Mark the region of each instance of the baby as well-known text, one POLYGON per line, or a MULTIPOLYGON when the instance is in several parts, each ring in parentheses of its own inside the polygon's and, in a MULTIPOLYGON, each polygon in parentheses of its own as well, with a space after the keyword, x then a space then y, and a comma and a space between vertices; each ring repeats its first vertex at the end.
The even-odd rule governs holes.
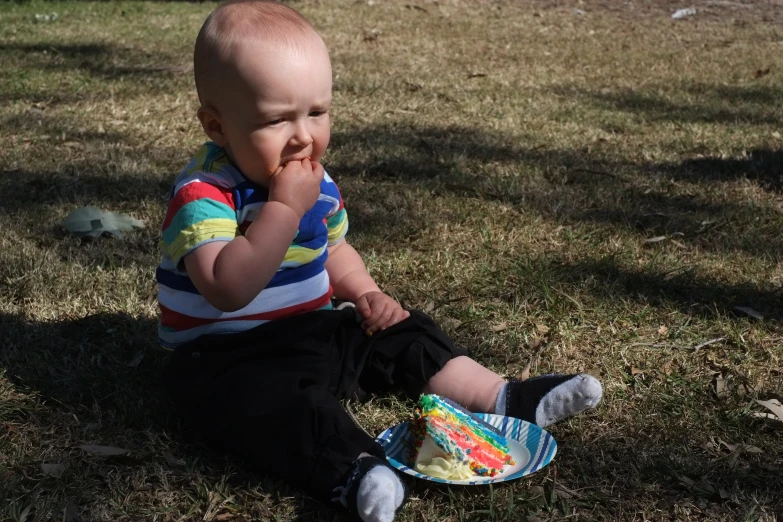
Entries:
POLYGON ((358 254, 345 239, 349 221, 337 186, 320 163, 329 142, 332 74, 327 46, 311 25, 294 10, 279 3, 252 0, 224 3, 208 17, 197 38, 194 56, 195 81, 200 102, 198 118, 210 141, 202 146, 174 182, 162 228, 163 259, 158 269, 161 344, 174 350, 163 374, 167 389, 186 420, 213 445, 243 458, 249 466, 277 476, 319 498, 339 501, 363 521, 389 522, 404 502, 405 490, 398 474, 386 464, 383 449, 354 422, 339 402, 361 390, 371 393, 403 392, 411 399, 428 392, 447 397, 474 411, 509 415, 545 426, 595 406, 603 394, 600 383, 589 375, 551 375, 524 381, 508 381, 471 359, 422 312, 404 309, 376 285, 358 254), (332 298, 355 304, 355 308, 333 309, 332 298))

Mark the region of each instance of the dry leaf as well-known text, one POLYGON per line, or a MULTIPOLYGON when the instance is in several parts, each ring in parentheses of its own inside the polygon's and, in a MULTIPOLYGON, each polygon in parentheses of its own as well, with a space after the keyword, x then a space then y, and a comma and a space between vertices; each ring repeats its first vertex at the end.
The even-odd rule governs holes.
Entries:
POLYGON ((680 475, 676 477, 683 483, 688 486, 691 486, 695 484, 695 481, 684 475, 680 475))
POLYGON ((65 510, 65 514, 64 516, 65 522, 75 522, 80 519, 79 514, 78 507, 74 503, 69 501, 66 506, 65 510))
POLYGON ((60 478, 66 470, 65 466, 61 464, 41 464, 41 468, 44 474, 45 475, 50 476, 56 478, 60 478))
POLYGON ((767 401, 755 400, 755 402, 767 408, 774 414, 778 421, 783 422, 783 406, 777 399, 771 399, 767 401))
POLYGON ((745 452, 758 454, 763 453, 763 450, 757 447, 749 445, 743 445, 743 449, 745 452))
POLYGON ((709 451, 716 453, 720 453, 720 448, 719 444, 714 441, 714 439, 711 439, 711 440, 705 443, 704 447, 709 451))
POLYGON ((663 241, 667 239, 667 236, 657 236, 645 240, 645 243, 650 244, 657 243, 663 241))
POLYGON ((667 334, 669 330, 668 329, 666 326, 662 325, 663 326, 660 326, 658 330, 658 334, 662 336, 667 334))
POLYGON ((82 445, 78 447, 86 452, 99 455, 108 456, 123 455, 129 452, 129 450, 121 448, 108 446, 94 445, 82 445))
POLYGON ((588 374, 594 377, 599 379, 601 378, 603 374, 603 370, 602 369, 598 367, 594 367, 586 372, 588 374))
POLYGON ((632 365, 629 369, 630 374, 633 376, 646 373, 642 370, 633 366, 632 365))
POLYGON ((171 452, 166 452, 164 457, 166 461, 170 466, 175 467, 185 467, 186 465, 185 461, 181 459, 177 459, 171 452))
POLYGON ((672 373, 673 361, 669 360, 662 365, 660 369, 663 374, 668 375, 672 373))
POLYGON ((536 329, 539 333, 544 334, 548 333, 550 330, 546 325, 542 324, 536 324, 536 329))
POLYGON ((558 483, 555 488, 557 495, 560 497, 567 499, 578 497, 578 493, 565 487, 558 483))
POLYGON ((736 451, 739 446, 737 445, 731 444, 721 439, 717 439, 717 440, 719 444, 724 446, 731 452, 732 452, 736 451))
POLYGON ((774 414, 770 413, 755 412, 751 412, 751 416, 758 418, 770 420, 779 423, 778 419, 774 414))
POLYGON ((499 332, 505 330, 507 327, 507 323, 503 322, 491 327, 492 332, 499 332))
POLYGON ((148 295, 147 294, 146 303, 149 307, 150 306, 154 303, 157 298, 159 292, 159 288, 157 284, 155 284, 148 295))
POLYGON ((754 318, 758 320, 763 320, 764 316, 757 311, 749 307, 735 306, 733 310, 744 314, 754 318))
POLYGON ((715 381, 715 392, 718 397, 722 397, 727 395, 729 391, 729 382, 727 378, 722 375, 717 375, 715 381))
POLYGON ((427 303, 422 311, 427 314, 429 314, 434 310, 435 306, 434 302, 431 301, 427 303))
POLYGON ((449 329, 454 330, 458 329, 463 323, 459 320, 451 318, 445 318, 442 323, 442 327, 444 327, 449 329))
POLYGON ((135 368, 139 366, 144 357, 144 351, 138 351, 134 356, 128 364, 129 367, 131 367, 135 368))
POLYGON ((761 68, 755 71, 754 76, 756 78, 760 78, 769 74, 770 72, 770 67, 766 67, 768 68, 761 68))
POLYGON ((530 344, 530 350, 534 350, 539 353, 543 346, 546 342, 546 337, 541 337, 535 336, 537 337, 534 337, 530 344))

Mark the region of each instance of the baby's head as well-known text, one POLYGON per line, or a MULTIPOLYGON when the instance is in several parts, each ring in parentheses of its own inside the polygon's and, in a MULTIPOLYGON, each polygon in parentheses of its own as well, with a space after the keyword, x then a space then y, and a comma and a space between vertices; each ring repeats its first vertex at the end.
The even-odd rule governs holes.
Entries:
POLYGON ((195 80, 201 106, 197 113, 205 132, 218 145, 225 148, 229 156, 249 180, 268 187, 270 177, 285 163, 309 158, 319 162, 329 142, 330 130, 329 110, 331 105, 331 65, 325 44, 313 27, 296 11, 279 3, 257 0, 238 0, 221 5, 207 18, 197 38, 194 55, 195 80))

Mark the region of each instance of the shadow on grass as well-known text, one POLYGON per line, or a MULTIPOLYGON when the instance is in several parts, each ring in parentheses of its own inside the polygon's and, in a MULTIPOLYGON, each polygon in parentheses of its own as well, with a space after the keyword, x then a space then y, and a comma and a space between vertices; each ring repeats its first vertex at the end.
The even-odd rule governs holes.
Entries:
MULTIPOLYGON (((224 495, 235 495, 237 503, 248 486, 274 498, 294 496, 297 506, 294 521, 346 520, 342 516, 275 481, 242 469, 239 463, 205 448, 179 425, 159 381, 166 356, 155 344, 155 323, 151 319, 104 313, 77 319, 38 324, 13 315, 0 315, 4 341, 0 364, 17 391, 41 396, 40 408, 17 407, 11 402, 0 408, 4 423, 25 425, 24 433, 37 439, 28 442, 22 459, 17 453, 11 460, 14 471, 0 487, 0 498, 15 499, 34 491, 35 497, 75 504, 89 521, 94 508, 105 510, 124 484, 137 484, 133 488, 162 487, 168 508, 173 497, 168 492, 186 491, 201 514, 214 499, 209 493, 222 484, 224 495), (112 457, 78 454, 78 444, 111 445, 131 450, 127 456, 112 457), (70 472, 56 481, 40 479, 39 463, 58 456, 70 472), (187 463, 183 468, 165 458, 168 451, 181 456, 187 463)), ((555 465, 562 464, 559 483, 581 491, 570 503, 622 516, 617 510, 650 509, 650 505, 696 505, 702 513, 726 516, 726 508, 740 514, 752 499, 763 508, 781 508, 775 494, 781 484, 780 474, 772 468, 758 467, 761 457, 753 455, 754 462, 709 458, 701 448, 694 448, 688 433, 628 434, 626 429, 608 430, 604 439, 591 444, 569 443, 569 428, 557 435, 561 445, 555 465), (701 483, 710 484, 713 490, 703 490, 701 483), (692 478, 697 485, 682 482, 692 478), (618 508, 614 500, 624 498, 618 508)), ((468 520, 485 520, 487 515, 478 512, 492 502, 485 488, 451 490, 417 480, 411 484, 415 495, 451 497, 477 510, 468 520)), ((539 509, 539 503, 528 490, 510 492, 522 500, 517 505, 530 513, 539 509)), ((265 501, 250 505, 250 514, 260 520, 272 519, 275 508, 265 501)), ((142 514, 127 511, 136 507, 155 512, 158 499, 153 494, 149 504, 138 500, 122 508, 131 519, 142 514)), ((679 415, 670 405, 655 406, 664 415, 679 415)), ((562 502, 548 506, 544 499, 541 509, 569 510, 562 502)), ((502 505, 495 512, 503 519, 502 505)), ((514 484, 496 486, 499 491, 514 484)), ((715 401, 704 396, 705 405, 715 401)))
POLYGON ((694 84, 673 88, 669 86, 661 87, 657 93, 648 86, 641 90, 631 89, 603 89, 598 91, 570 86, 552 88, 554 94, 571 99, 575 98, 585 100, 597 107, 619 112, 634 114, 645 121, 654 122, 771 125, 780 124, 782 120, 780 114, 783 91, 779 85, 765 84, 742 86, 694 84))
MULTIPOLYGON (((674 428, 679 422, 674 413, 665 413, 659 408, 654 410, 665 417, 671 415, 670 428, 647 428, 659 434, 623 436, 611 433, 607 438, 587 444, 566 446, 557 454, 562 473, 560 480, 571 490, 585 491, 566 501, 589 507, 595 504, 611 506, 617 498, 629 505, 615 507, 623 512, 615 514, 618 519, 631 519, 634 511, 661 512, 672 519, 741 520, 749 513, 773 515, 783 510, 783 503, 778 493, 783 485, 779 467, 767 463, 763 456, 741 452, 732 456, 729 451, 708 452, 700 442, 708 438, 706 433, 694 433, 692 428, 674 428)), ((738 442, 736 430, 727 427, 730 421, 710 427, 738 442)), ((704 407, 721 408, 711 399, 704 397, 704 407)), ((765 439, 771 443, 777 436, 768 430, 765 439)), ((759 422, 746 429, 766 430, 759 422)), ((622 426, 617 433, 628 432, 622 426)))
POLYGON ((768 320, 783 321, 783 303, 781 289, 760 288, 752 282, 741 284, 730 284, 703 277, 685 265, 673 271, 642 269, 635 271, 620 265, 613 258, 601 258, 559 263, 554 271, 564 283, 579 284, 591 280, 592 292, 598 299, 609 300, 626 297, 656 306, 678 306, 684 314, 714 318, 719 314, 731 314, 734 307, 748 307, 757 310, 768 320))
POLYGON ((25 69, 58 70, 71 71, 77 69, 82 70, 102 79, 128 78, 137 80, 157 74, 161 75, 190 72, 193 64, 177 65, 160 64, 161 60, 160 56, 127 47, 121 47, 110 44, 65 44, 57 42, 23 43, 7 43, 0 43, 0 56, 6 55, 6 61, 15 56, 24 61, 25 69), (156 64, 151 63, 151 58, 156 58, 156 64))
POLYGON ((728 182, 745 179, 757 182, 760 186, 777 193, 783 192, 783 150, 756 149, 749 152, 742 158, 701 157, 685 160, 678 164, 660 166, 661 170, 670 174, 674 179, 697 183, 728 182))
POLYGON ((124 87, 123 91, 130 87, 136 95, 158 95, 161 89, 161 82, 169 82, 175 77, 190 80, 192 68, 189 58, 148 53, 134 48, 108 44, 81 43, 69 44, 53 42, 21 43, 8 42, 0 43, 0 60, 18 76, 18 82, 25 82, 30 74, 38 72, 56 74, 81 72, 84 76, 83 85, 70 88, 51 90, 47 87, 58 82, 36 84, 36 89, 13 88, 3 96, 8 101, 28 100, 32 102, 43 101, 50 103, 73 103, 84 98, 113 98, 122 99, 122 94, 106 88, 106 84, 124 87), (132 82, 123 84, 126 79, 132 82))
MULTIPOLYGON (((677 234, 677 239, 691 248, 690 256, 705 252, 728 254, 738 252, 768 260, 779 259, 783 252, 783 218, 775 209, 746 199, 721 199, 700 188, 718 180, 753 179, 771 190, 777 190, 781 175, 781 151, 759 149, 743 159, 702 158, 685 160, 677 164, 625 163, 586 152, 539 148, 526 148, 502 136, 463 127, 437 128, 398 127, 386 126, 335 132, 328 168, 341 184, 354 229, 383 244, 400 245, 427 231, 421 226, 442 219, 425 208, 416 189, 435 194, 501 201, 523 212, 532 212, 566 225, 595 224, 608 234, 621 228, 639 236, 640 242, 653 236, 677 234), (696 184, 700 190, 669 190, 669 184, 654 181, 673 179, 696 184), (364 212, 360 210, 366 202, 381 206, 378 212, 364 212), (380 192, 366 191, 374 183, 384 187, 380 192), (360 162, 352 150, 363 150, 360 162)), ((54 171, 16 171, 0 177, 0 206, 35 226, 40 213, 54 205, 68 207, 92 205, 116 211, 148 202, 164 204, 176 167, 171 158, 186 157, 186 152, 144 147, 113 149, 102 142, 103 136, 84 133, 85 146, 95 147, 92 153, 65 161, 54 171)), ((782 319, 778 292, 756 287, 752 282, 728 284, 705 280, 687 270, 632 273, 608 260, 592 260, 562 268, 563 277, 575 284, 582 278, 596 277, 618 287, 629 297, 647 301, 672 300, 689 313, 708 313, 713 307, 749 306, 774 319, 782 319)), ((109 246, 115 253, 104 261, 109 264, 143 263, 146 255, 155 258, 157 221, 148 223, 149 227, 135 243, 109 246), (118 253, 128 247, 142 257, 118 253)), ((46 239, 63 233, 40 229, 41 241, 65 257, 86 265, 95 262, 98 247, 78 249, 46 239)), ((58 129, 59 122, 45 119, 42 133, 58 129)), ((109 139, 121 141, 128 137, 118 134, 109 139)))
MULTIPOLYGON (((637 163, 604 157, 588 151, 524 147, 503 137, 463 127, 439 128, 397 128, 389 126, 335 132, 330 167, 338 178, 358 178, 366 182, 395 181, 430 190, 437 194, 454 194, 504 202, 526 211, 530 210, 565 224, 596 223, 611 229, 621 228, 644 233, 644 238, 678 232, 684 234, 687 243, 705 251, 726 253, 739 251, 755 256, 775 258, 783 253, 783 239, 776 232, 783 224, 778 212, 747 199, 726 200, 707 188, 716 180, 752 179, 771 191, 777 191, 781 181, 781 150, 756 150, 747 159, 702 158, 685 160, 677 164, 647 162, 637 163), (697 190, 670 186, 671 179, 697 184, 697 190), (363 162, 348 159, 353 149, 362 150, 363 162)), ((366 188, 364 192, 354 196, 367 198, 366 188)))
MULTIPOLYGON (((243 469, 237 460, 206 448, 194 433, 182 426, 162 386, 161 375, 168 355, 157 344, 156 322, 151 319, 120 314, 103 313, 81 318, 47 322, 33 322, 16 315, 0 314, 0 329, 3 333, 3 346, 0 352, 0 368, 18 393, 40 397, 37 406, 9 401, 0 406, 0 422, 25 426, 21 435, 33 437, 25 443, 26 449, 9 460, 15 471, 5 477, 0 472, 0 505, 27 497, 61 504, 59 514, 67 502, 74 503, 83 514, 82 520, 97 520, 97 514, 113 503, 118 485, 126 483, 168 484, 174 494, 179 490, 188 494, 201 511, 208 510, 213 499, 207 493, 225 482, 238 489, 259 488, 272 499, 295 497, 300 520, 335 520, 335 512, 288 488, 279 481, 243 469), (103 457, 80 452, 78 445, 93 444, 120 447, 131 451, 126 455, 103 457), (68 469, 67 475, 55 481, 41 477, 40 464, 56 459, 68 469), (166 452, 180 456, 186 464, 180 465, 170 462, 166 452)), ((157 496, 151 495, 149 503, 136 501, 133 507, 152 512, 166 513, 170 499, 160 505, 157 496)), ((259 501, 255 514, 262 520, 271 519, 270 505, 259 501)), ((0 438, 0 448, 14 442, 0 438)), ((147 518, 140 511, 131 517, 147 518)))
POLYGON ((642 305, 665 309, 679 309, 684 315, 714 320, 734 318, 738 321, 746 320, 749 316, 734 307, 750 308, 761 314, 767 323, 783 321, 783 289, 748 281, 733 283, 704 276, 687 264, 670 269, 635 266, 633 260, 619 259, 612 256, 594 257, 587 255, 574 259, 567 255, 547 253, 506 259, 504 270, 513 277, 513 289, 505 288, 493 289, 493 297, 504 300, 512 304, 520 300, 531 303, 554 316, 568 317, 578 313, 582 305, 569 297, 572 288, 578 289, 575 293, 592 295, 596 303, 604 303, 612 306, 619 302, 633 301, 642 305))

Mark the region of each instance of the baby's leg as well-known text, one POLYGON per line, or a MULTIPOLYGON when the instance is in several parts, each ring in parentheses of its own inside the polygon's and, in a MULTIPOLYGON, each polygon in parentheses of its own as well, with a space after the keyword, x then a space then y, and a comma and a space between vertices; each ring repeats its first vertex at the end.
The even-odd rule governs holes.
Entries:
POLYGON ((502 414, 529 421, 543 427, 593 407, 600 401, 602 392, 600 383, 590 375, 550 375, 524 381, 513 380, 508 383, 500 376, 466 356, 466 351, 455 346, 452 341, 426 314, 413 310, 409 318, 369 338, 360 337, 359 352, 372 354, 362 372, 359 382, 366 391, 380 393, 401 388, 410 396, 415 398, 421 393, 434 393, 455 401, 471 411, 502 414))
POLYGON ((496 413, 522 419, 544 427, 596 406, 601 399, 602 389, 599 381, 588 374, 572 375, 548 375, 523 381, 515 380, 506 383, 503 378, 469 358, 463 356, 450 360, 428 383, 423 393, 434 393, 456 401, 472 412, 496 413))
POLYGON ((428 382, 424 390, 425 394, 433 393, 453 400, 472 412, 494 412, 498 396, 501 389, 506 382, 502 377, 466 356, 460 356, 451 360, 437 373, 428 382))
POLYGON ((246 465, 275 475, 325 502, 343 500, 345 506, 366 522, 391 522, 404 497, 403 483, 386 464, 384 451, 377 442, 354 423, 330 388, 335 362, 329 355, 336 353, 321 341, 325 335, 305 343, 285 329, 271 327, 264 330, 266 338, 232 337, 234 346, 214 346, 203 343, 177 349, 171 357, 164 378, 173 399, 190 425, 211 443, 240 457, 246 465), (276 347, 275 340, 284 345, 276 347))

